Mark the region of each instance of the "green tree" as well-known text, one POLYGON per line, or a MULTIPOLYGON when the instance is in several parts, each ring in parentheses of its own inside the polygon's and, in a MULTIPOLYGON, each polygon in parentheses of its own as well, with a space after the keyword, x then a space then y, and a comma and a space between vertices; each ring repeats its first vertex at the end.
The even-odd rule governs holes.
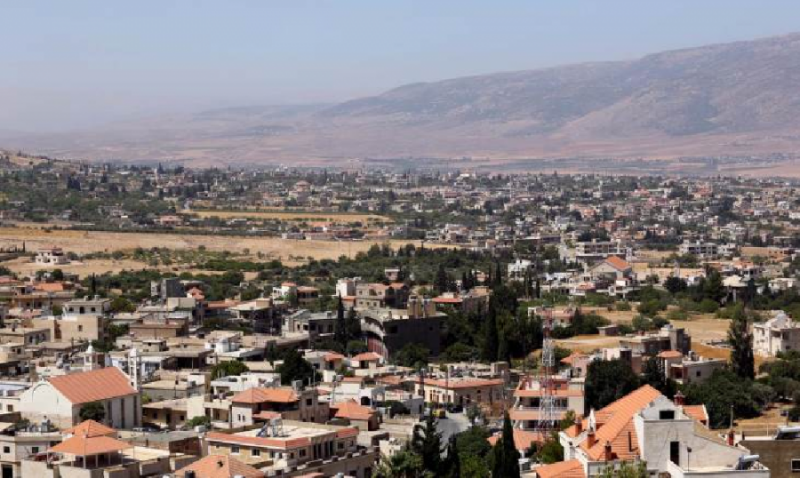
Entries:
POLYGON ((626 462, 622 462, 617 466, 611 465, 604 468, 598 478, 647 478, 650 476, 647 470, 646 463, 641 461, 636 463, 626 462))
POLYGON ((585 385, 587 409, 600 409, 639 388, 639 379, 628 364, 618 359, 607 361, 593 361, 588 367, 585 385))
POLYGON ((283 363, 278 366, 276 370, 281 375, 281 383, 284 385, 290 385, 295 381, 300 380, 304 384, 310 384, 310 382, 318 380, 318 374, 307 360, 305 360, 297 350, 292 348, 286 351, 283 358, 283 363))
POLYGON ((692 383, 682 389, 688 404, 704 404, 709 414, 709 427, 714 428, 729 427, 732 412, 734 418, 755 418, 767 404, 763 401, 767 398, 756 392, 753 387, 754 382, 740 377, 731 371, 722 369, 724 370, 716 370, 708 379, 701 383, 692 383))
POLYGON ((102 402, 96 402, 90 402, 82 405, 79 411, 79 416, 82 421, 89 420, 93 420, 100 423, 104 421, 106 414, 105 408, 102 402))
POLYGON ((750 329, 750 321, 741 304, 737 304, 734 309, 731 319, 728 334, 728 340, 732 348, 730 357, 731 369, 739 376, 746 379, 753 379, 755 375, 753 344, 753 340, 752 333, 750 329))
POLYGON ((446 457, 442 464, 442 471, 441 475, 450 478, 461 478, 461 458, 458 451, 456 436, 451 436, 448 444, 446 457))
POLYGON ((677 390, 677 385, 673 380, 668 378, 662 365, 664 362, 655 357, 651 357, 645 361, 641 380, 643 384, 647 384, 657 389, 664 395, 670 398, 674 396, 677 390))
POLYGON ((423 469, 436 473, 437 477, 442 470, 442 460, 441 456, 443 451, 441 440, 441 434, 437 429, 437 423, 432 414, 429 414, 426 419, 423 425, 418 424, 415 428, 411 443, 411 449, 422 458, 423 469))
POLYGON ((409 343, 395 353, 393 357, 395 364, 406 367, 419 368, 428 364, 430 353, 429 349, 423 345, 415 343, 409 343))
POLYGON ((516 449, 513 437, 513 429, 508 412, 506 411, 504 417, 504 422, 502 436, 497 441, 493 449, 493 459, 492 476, 508 478, 520 478, 519 459, 519 453, 516 449))
POLYGON ((209 417, 202 415, 196 416, 186 422, 185 424, 187 428, 194 428, 200 426, 210 427, 211 421, 209 417))
POLYGON ((408 449, 404 449, 395 453, 390 456, 383 456, 380 461, 375 471, 374 478, 421 478, 426 476, 420 456, 408 449))
POLYGON ((664 283, 664 287, 673 295, 686 290, 687 286, 687 282, 679 277, 674 276, 670 276, 664 283))
POLYGON ((213 366, 211 370, 211 380, 215 380, 222 377, 231 376, 237 376, 243 374, 249 370, 245 363, 235 360, 230 360, 221 362, 213 366))
POLYGON ((132 302, 126 298, 122 296, 116 296, 111 302, 110 307, 111 311, 115 313, 128 312, 133 312, 136 310, 136 306, 132 302))
POLYGON ((481 356, 484 361, 489 362, 495 362, 498 358, 498 353, 499 343, 497 319, 497 312, 494 300, 490 299, 489 306, 484 326, 483 339, 481 349, 481 356))
POLYGON ((345 319, 345 310, 341 296, 338 296, 337 301, 337 312, 334 330, 334 341, 341 345, 344 349, 348 340, 345 319))
POLYGON ((557 433, 553 433, 549 438, 547 438, 537 451, 536 456, 541 463, 546 464, 550 464, 563 461, 564 457, 564 451, 559 441, 557 433))

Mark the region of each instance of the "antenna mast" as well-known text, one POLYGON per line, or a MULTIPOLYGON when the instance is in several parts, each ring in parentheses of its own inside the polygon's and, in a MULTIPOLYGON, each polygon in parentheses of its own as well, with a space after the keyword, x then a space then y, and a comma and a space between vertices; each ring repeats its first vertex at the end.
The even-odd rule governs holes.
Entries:
POLYGON ((542 438, 549 437, 551 432, 558 429, 560 418, 556 410, 554 373, 555 375, 555 356, 554 343, 551 334, 553 323, 553 311, 549 307, 543 309, 542 323, 543 339, 542 353, 538 380, 541 393, 539 404, 539 413, 536 430, 541 433, 542 438))

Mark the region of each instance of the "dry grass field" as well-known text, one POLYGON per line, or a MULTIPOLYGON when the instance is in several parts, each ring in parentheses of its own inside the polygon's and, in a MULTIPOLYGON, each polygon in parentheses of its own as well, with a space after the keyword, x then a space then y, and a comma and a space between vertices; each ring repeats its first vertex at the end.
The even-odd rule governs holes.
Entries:
MULTIPOLYGON (((99 232, 91 231, 53 230, 51 232, 41 229, 17 227, 19 228, 0 228, 0 248, 18 246, 25 240, 28 250, 34 250, 44 247, 57 246, 62 247, 65 251, 80 254, 132 250, 138 247, 145 248, 196 249, 202 246, 213 251, 229 251, 239 253, 247 253, 254 257, 260 253, 266 260, 277 259, 288 265, 295 265, 305 262, 309 256, 315 259, 337 259, 342 255, 353 257, 359 252, 365 252, 374 244, 388 244, 395 248, 411 243, 420 246, 420 241, 403 240, 381 241, 349 241, 345 242, 331 241, 296 240, 273 238, 156 233, 99 232)), ((426 244, 425 247, 429 248, 438 246, 426 244)))
POLYGON ((292 221, 345 223, 360 222, 364 223, 373 222, 392 222, 390 218, 383 216, 373 214, 309 212, 300 212, 264 210, 220 211, 214 210, 185 210, 181 213, 190 214, 194 214, 202 218, 211 217, 216 217, 224 219, 239 218, 264 219, 274 219, 286 221, 292 221))

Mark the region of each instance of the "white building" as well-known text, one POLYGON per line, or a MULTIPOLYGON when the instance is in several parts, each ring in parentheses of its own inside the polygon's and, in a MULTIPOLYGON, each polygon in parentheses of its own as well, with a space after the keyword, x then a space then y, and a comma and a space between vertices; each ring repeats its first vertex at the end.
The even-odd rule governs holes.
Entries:
POLYGON ((535 469, 537 478, 574 477, 594 477, 600 475, 608 466, 617 466, 620 462, 645 463, 650 476, 669 476, 673 478, 731 477, 750 478, 768 478, 771 472, 744 448, 729 445, 711 438, 695 429, 708 419, 704 406, 686 406, 670 401, 654 388, 646 385, 600 410, 592 410, 588 417, 558 435, 564 450, 564 461, 535 469))
POLYGON ((117 429, 131 429, 141 424, 141 407, 139 394, 130 384, 128 376, 114 366, 96 370, 53 377, 48 380, 36 383, 20 395, 19 410, 24 418, 38 422, 49 420, 60 428, 67 428, 76 425, 82 421, 79 416, 81 408, 85 405, 94 402, 102 403, 105 413, 102 423, 117 429))
POLYGON ((59 265, 68 264, 70 261, 62 249, 58 247, 51 247, 49 248, 43 248, 38 251, 35 257, 35 263, 41 265, 59 265))
POLYGON ((796 323, 782 311, 777 311, 772 319, 765 322, 753 324, 753 344, 754 352, 762 356, 772 357, 776 355, 780 352, 785 352, 793 350, 800 350, 800 324, 796 323))

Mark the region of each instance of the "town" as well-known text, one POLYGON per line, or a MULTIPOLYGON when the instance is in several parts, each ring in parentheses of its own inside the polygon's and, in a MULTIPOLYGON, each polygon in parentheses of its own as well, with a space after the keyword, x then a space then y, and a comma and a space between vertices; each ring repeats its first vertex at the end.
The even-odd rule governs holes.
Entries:
POLYGON ((800 471, 800 182, 777 178, 486 173, 463 170, 419 170, 310 168, 198 169, 168 164, 132 165, 75 162, 6 151, 0 158, 0 463, 3 478, 42 476, 51 478, 388 477, 783 477, 800 471))

